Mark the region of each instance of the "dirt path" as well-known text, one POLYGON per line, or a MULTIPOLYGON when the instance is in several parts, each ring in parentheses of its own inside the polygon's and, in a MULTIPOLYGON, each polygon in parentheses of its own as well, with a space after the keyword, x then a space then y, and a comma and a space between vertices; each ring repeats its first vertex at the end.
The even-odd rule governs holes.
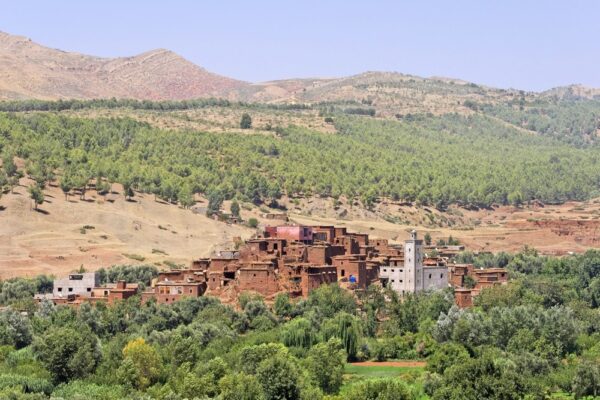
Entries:
POLYGON ((378 366, 401 367, 426 367, 426 361, 385 361, 381 362, 367 361, 365 362, 359 362, 351 363, 351 365, 356 366, 362 366, 366 367, 373 366, 378 366))

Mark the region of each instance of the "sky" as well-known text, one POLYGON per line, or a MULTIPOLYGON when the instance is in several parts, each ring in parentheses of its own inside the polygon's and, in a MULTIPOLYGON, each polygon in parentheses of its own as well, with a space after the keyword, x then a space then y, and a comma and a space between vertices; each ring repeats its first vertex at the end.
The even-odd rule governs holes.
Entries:
POLYGON ((278 1, 256 0, 247 1, 125 0, 0 0, 0 31, 26 36, 45 46, 105 57, 128 56, 157 48, 166 48, 213 72, 251 82, 298 77, 340 77, 368 71, 394 71, 426 77, 433 76, 452 77, 490 86, 538 91, 575 83, 600 88, 600 1, 517 0, 373 1, 336 0, 278 1))

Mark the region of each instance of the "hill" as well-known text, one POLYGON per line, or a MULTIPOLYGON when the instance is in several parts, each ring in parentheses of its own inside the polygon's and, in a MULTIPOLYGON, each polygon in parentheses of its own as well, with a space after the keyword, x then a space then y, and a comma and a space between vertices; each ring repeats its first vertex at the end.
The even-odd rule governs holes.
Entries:
POLYGON ((162 100, 186 99, 218 95, 223 91, 246 86, 246 83, 211 73, 170 51, 162 49, 150 51, 133 57, 117 58, 101 58, 47 48, 33 42, 29 39, 0 32, 0 99, 59 99, 76 98, 80 99, 103 98, 124 98, 162 100))

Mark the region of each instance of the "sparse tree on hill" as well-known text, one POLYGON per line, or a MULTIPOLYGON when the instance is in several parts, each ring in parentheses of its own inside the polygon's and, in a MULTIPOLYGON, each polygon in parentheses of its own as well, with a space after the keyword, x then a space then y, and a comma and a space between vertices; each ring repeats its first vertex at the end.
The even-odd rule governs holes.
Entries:
POLYGON ((17 172, 17 167, 15 163, 14 164, 14 159, 13 155, 9 153, 5 153, 2 158, 2 165, 4 170, 9 177, 14 176, 17 172))
POLYGON ((244 113, 241 118, 240 123, 240 128, 243 129, 251 129, 252 125, 252 120, 251 116, 247 113, 244 113))
POLYGON ((186 209, 194 205, 195 203, 194 197, 191 189, 189 185, 190 184, 184 184, 181 188, 178 194, 179 201, 182 207, 186 208, 186 209))
POLYGON ((427 232, 424 236, 425 244, 427 245, 431 245, 432 241, 432 238, 429 232, 427 232))
POLYGON ((126 179, 123 183, 123 189, 126 200, 130 200, 135 194, 133 190, 133 183, 130 179, 126 179))
POLYGON ((44 195, 42 191, 39 186, 36 185, 32 186, 28 189, 31 198, 34 204, 34 209, 37 210, 39 205, 43 204, 44 200, 44 195))
POLYGON ((62 178, 60 182, 60 187, 63 192, 65 196, 65 200, 68 200, 68 196, 73 186, 70 176, 65 173, 62 178))
POLYGON ((207 212, 207 216, 212 216, 212 215, 220 213, 220 209, 222 205, 223 201, 223 197, 220 193, 216 192, 214 192, 209 195, 208 201, 209 200, 207 212))
POLYGON ((235 200, 233 200, 230 207, 230 211, 232 216, 236 217, 240 217, 240 208, 239 203, 235 200))

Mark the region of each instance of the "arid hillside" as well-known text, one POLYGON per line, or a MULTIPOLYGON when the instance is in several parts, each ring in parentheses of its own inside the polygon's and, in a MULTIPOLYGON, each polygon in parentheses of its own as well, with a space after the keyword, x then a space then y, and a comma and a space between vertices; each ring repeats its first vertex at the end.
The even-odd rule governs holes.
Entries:
MULTIPOLYGON (((0 279, 15 276, 29 276, 42 273, 58 275, 67 273, 82 266, 90 270, 117 264, 154 264, 167 269, 169 265, 180 264, 188 265, 194 258, 209 256, 215 250, 231 248, 234 238, 248 239, 254 231, 240 226, 231 226, 167 203, 155 200, 152 195, 137 194, 133 200, 125 201, 120 185, 114 185, 113 193, 101 196, 89 191, 83 200, 77 195, 71 195, 67 200, 58 187, 48 187, 44 190, 45 202, 35 212, 25 186, 17 186, 13 193, 5 193, 0 200, 0 279)), ((22 179, 22 184, 26 186, 26 179, 22 179)))
MULTIPOLYGON (((114 185, 113 192, 104 196, 88 191, 84 201, 77 195, 70 195, 67 200, 59 188, 50 186, 45 189, 45 202, 35 211, 26 189, 28 182, 24 179, 13 193, 5 193, 0 201, 0 279, 16 276, 31 276, 43 273, 61 275, 83 266, 91 270, 118 264, 154 264, 162 268, 189 263, 195 258, 209 256, 220 250, 233 249, 236 238, 248 239, 255 233, 254 229, 213 220, 187 209, 155 199, 152 195, 137 193, 131 202, 124 199, 120 185, 114 185)), ((384 201, 371 212, 343 201, 335 204, 332 199, 306 198, 298 202, 283 198, 281 204, 287 206, 291 223, 345 226, 352 230, 401 243, 412 229, 430 233, 434 241, 452 236, 473 251, 518 251, 526 245, 536 248, 543 254, 563 255, 600 246, 600 199, 583 203, 570 202, 560 206, 503 207, 477 211, 453 208, 443 212, 424 207, 384 201)), ((251 207, 247 204, 242 210, 243 219, 257 218, 261 226, 283 223, 262 218, 265 211, 282 212, 261 207, 251 207)), ((206 200, 198 198, 197 208, 206 207, 206 200)), ((229 203, 225 203, 222 210, 228 211, 229 203)))
POLYGON ((246 83, 211 73, 168 50, 160 49, 147 52, 133 57, 117 58, 102 58, 48 48, 35 43, 29 39, 0 32, 0 99, 59 99, 76 98, 80 99, 103 98, 125 98, 159 100, 172 100, 216 96, 226 90, 244 87, 246 83))

